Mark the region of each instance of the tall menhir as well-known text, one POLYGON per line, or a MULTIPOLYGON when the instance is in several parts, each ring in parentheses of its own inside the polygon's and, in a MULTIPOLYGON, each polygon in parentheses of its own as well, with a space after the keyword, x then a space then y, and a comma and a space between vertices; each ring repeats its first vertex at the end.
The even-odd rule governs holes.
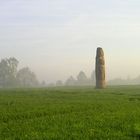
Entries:
POLYGON ((101 89, 106 87, 105 72, 105 64, 104 53, 102 48, 97 48, 96 61, 96 69, 95 67, 96 71, 95 69, 96 75, 96 87, 97 89, 101 89))

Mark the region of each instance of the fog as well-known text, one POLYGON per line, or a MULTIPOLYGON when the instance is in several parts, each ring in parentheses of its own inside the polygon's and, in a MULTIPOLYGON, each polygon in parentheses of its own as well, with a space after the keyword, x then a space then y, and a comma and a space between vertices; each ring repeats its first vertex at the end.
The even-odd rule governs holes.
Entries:
POLYGON ((128 79, 126 77, 134 78, 140 75, 140 42, 139 38, 140 34, 140 1, 136 0, 116 0, 118 1, 110 0, 106 1, 102 0, 72 0, 68 1, 64 0, 29 0, 5 0, 7 1, 0 0, 0 58, 14 57, 19 60, 20 63, 19 68, 26 66, 30 67, 36 74, 40 81, 45 80, 47 84, 59 80, 65 80, 70 76, 76 77, 81 70, 85 72, 88 78, 95 68, 96 47, 101 47, 104 49, 106 62, 106 68, 107 80, 118 78, 128 79))

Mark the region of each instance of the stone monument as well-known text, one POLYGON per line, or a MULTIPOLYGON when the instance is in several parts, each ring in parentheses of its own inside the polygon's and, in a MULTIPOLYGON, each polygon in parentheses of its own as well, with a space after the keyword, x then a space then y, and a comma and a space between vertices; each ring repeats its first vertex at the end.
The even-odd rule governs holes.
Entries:
POLYGON ((105 62, 103 49, 99 47, 98 49, 97 47, 96 61, 96 66, 95 70, 96 76, 96 88, 98 89, 102 89, 106 87, 105 72, 105 62))

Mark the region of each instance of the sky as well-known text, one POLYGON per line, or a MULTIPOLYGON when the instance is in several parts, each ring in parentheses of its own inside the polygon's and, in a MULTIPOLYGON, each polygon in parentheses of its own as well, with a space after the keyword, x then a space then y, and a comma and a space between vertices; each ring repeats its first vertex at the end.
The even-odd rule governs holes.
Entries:
POLYGON ((0 0, 0 59, 10 57, 16 57, 20 62, 19 67, 28 66, 31 70, 35 72, 40 80, 46 80, 46 82, 53 82, 60 79, 64 81, 72 74, 75 78, 80 71, 83 70, 87 75, 89 77, 95 66, 95 56, 97 47, 101 47, 104 49, 106 62, 106 71, 107 79, 134 77, 140 75, 140 7, 140 1, 138 0, 87 0, 0 0))

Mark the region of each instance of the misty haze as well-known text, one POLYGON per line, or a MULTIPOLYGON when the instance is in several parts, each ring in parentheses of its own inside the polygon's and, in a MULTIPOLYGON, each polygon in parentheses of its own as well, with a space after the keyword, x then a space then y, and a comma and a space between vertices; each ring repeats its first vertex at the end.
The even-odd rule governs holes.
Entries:
POLYGON ((136 0, 68 0, 0 0, 0 140, 140 140, 140 46, 140 1, 136 0))
POLYGON ((139 22, 140 24, 139 15, 139 4, 136 0, 132 1, 121 1, 123 0, 116 1, 110 0, 106 2, 101 0, 75 1, 67 1, 62 0, 58 1, 54 0, 43 0, 39 1, 35 0, 27 1, 22 0, 16 1, 18 0, 10 1, 0 1, 0 20, 1 18, 0 27, 0 43, 1 49, 0 53, 1 59, 4 58, 15 57, 19 62, 19 68, 26 66, 31 68, 37 76, 40 82, 44 80, 47 84, 54 83, 58 80, 65 82, 69 76, 77 77, 77 76, 80 71, 84 71, 89 78, 94 69, 95 63, 96 48, 100 46, 104 48, 106 55, 107 80, 118 79, 127 79, 129 76, 132 81, 140 75, 140 66, 139 61, 140 43, 139 39, 140 33, 139 22))

